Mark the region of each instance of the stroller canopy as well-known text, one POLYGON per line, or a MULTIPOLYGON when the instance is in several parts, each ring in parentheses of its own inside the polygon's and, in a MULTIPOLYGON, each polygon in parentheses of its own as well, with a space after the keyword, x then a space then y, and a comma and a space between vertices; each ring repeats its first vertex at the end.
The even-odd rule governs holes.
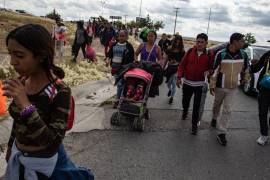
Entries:
POLYGON ((126 78, 124 79, 132 77, 133 78, 138 78, 144 80, 148 85, 152 80, 152 76, 151 74, 147 72, 142 69, 137 68, 133 68, 135 69, 132 69, 128 71, 124 74, 124 78, 126 78))

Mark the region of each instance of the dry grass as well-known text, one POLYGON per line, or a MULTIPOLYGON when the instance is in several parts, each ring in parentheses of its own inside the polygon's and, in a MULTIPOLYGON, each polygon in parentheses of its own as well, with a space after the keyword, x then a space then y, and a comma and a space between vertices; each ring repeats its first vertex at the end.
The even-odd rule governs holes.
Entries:
MULTIPOLYGON (((4 11, 0 11, 0 53, 6 53, 7 51, 5 45, 5 39, 8 33, 9 32, 19 26, 30 23, 39 24, 43 26, 50 32, 52 31, 53 27, 54 24, 55 26, 55 21, 47 18, 40 17, 27 15, 19 14, 14 12, 4 11)), ((69 22, 65 22, 65 26, 66 25, 68 29, 67 36, 67 40, 68 42, 72 42, 74 38, 75 27, 76 28, 75 24, 69 22)))
POLYGON ((70 86, 75 86, 83 84, 89 81, 94 81, 102 79, 102 78, 107 77, 109 72, 110 72, 109 68, 105 66, 103 62, 101 57, 97 57, 97 59, 99 63, 98 64, 94 63, 90 63, 81 60, 75 64, 70 62, 68 63, 58 63, 57 65, 64 69, 66 75, 64 79, 65 82, 70 86))
MULTIPOLYGON (((98 40, 94 41, 93 45, 97 55, 98 64, 90 64, 85 61, 82 61, 82 55, 79 55, 77 64, 70 63, 71 58, 72 59, 70 51, 71 51, 70 45, 73 43, 74 36, 76 28, 76 24, 69 22, 64 22, 68 30, 67 33, 67 45, 65 48, 64 56, 62 60, 56 59, 56 64, 60 66, 64 69, 66 73, 66 77, 64 80, 71 86, 76 86, 87 82, 91 80, 98 80, 107 76, 110 71, 110 69, 104 65, 104 61, 103 48, 100 44, 98 40)), ((55 23, 53 20, 45 18, 14 13, 15 12, 0 11, 0 67, 0 78, 9 78, 15 76, 15 71, 11 68, 7 62, 9 62, 9 57, 5 55, 6 51, 5 38, 10 31, 15 28, 22 25, 30 23, 34 23, 43 25, 47 30, 51 32, 55 23)), ((194 39, 190 38, 184 38, 184 42, 185 46, 194 46, 194 39)), ((135 51, 141 42, 136 41, 133 36, 130 36, 129 41, 133 44, 135 51)), ((209 47, 215 44, 218 42, 209 41, 209 47)))
POLYGON ((53 26, 54 22, 55 21, 45 18, 44 18, 33 16, 18 14, 14 12, 4 11, 0 11, 0 28, 1 26, 0 35, 0 52, 6 52, 5 41, 5 39, 8 33, 9 32, 17 27, 18 27, 25 24, 32 23, 40 24, 47 28, 50 32, 53 26))
MULTIPOLYGON (((56 64, 62 67, 66 73, 65 81, 71 86, 75 86, 86 82, 90 80, 98 80, 104 77, 106 77, 109 70, 108 68, 104 66, 104 62, 103 61, 104 57, 101 52, 97 51, 97 60, 100 62, 97 64, 90 64, 85 61, 82 61, 82 57, 81 54, 78 58, 78 63, 74 64, 70 63, 71 58, 72 59, 70 51, 71 51, 70 45, 73 43, 76 27, 75 23, 68 22, 64 22, 68 30, 66 35, 67 41, 67 45, 65 48, 65 55, 61 61, 56 58, 56 64)), ((10 78, 15 76, 15 72, 13 68, 9 64, 9 56, 7 56, 7 52, 5 44, 5 39, 8 33, 12 30, 22 25, 30 23, 39 24, 43 26, 50 32, 52 31, 54 24, 55 26, 55 21, 50 19, 34 16, 24 15, 13 12, 5 11, 0 11, 0 72, 0 79, 10 78)))

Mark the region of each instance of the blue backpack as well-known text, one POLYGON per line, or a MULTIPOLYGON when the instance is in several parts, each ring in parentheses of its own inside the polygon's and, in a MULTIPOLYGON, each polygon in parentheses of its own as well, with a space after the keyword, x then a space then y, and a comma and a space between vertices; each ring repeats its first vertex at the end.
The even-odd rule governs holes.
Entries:
POLYGON ((270 72, 269 68, 270 60, 269 58, 266 66, 266 71, 263 77, 259 83, 260 86, 267 89, 270 89, 270 72))

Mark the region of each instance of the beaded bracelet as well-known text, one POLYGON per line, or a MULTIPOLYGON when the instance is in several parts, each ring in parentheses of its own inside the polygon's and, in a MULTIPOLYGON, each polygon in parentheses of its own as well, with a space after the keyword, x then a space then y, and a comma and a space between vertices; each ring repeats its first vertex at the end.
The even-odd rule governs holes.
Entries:
POLYGON ((20 116, 22 119, 27 117, 37 110, 35 106, 34 105, 30 105, 26 107, 20 112, 20 116))

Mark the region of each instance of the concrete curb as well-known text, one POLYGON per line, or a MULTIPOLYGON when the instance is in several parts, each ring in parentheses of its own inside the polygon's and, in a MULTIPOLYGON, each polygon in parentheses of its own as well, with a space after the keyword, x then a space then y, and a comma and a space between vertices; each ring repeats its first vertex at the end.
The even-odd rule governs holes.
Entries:
POLYGON ((113 79, 112 77, 101 81, 87 84, 83 85, 83 87, 78 90, 74 88, 73 94, 74 92, 74 97, 78 99, 76 102, 75 117, 75 121, 72 130, 68 131, 67 134, 71 133, 80 132, 88 132, 92 130, 100 130, 105 128, 103 123, 105 119, 105 113, 104 109, 100 106, 103 102, 109 99, 115 95, 116 93, 116 88, 117 87, 113 86, 113 79), (80 89, 87 89, 84 94, 80 90, 80 89))

